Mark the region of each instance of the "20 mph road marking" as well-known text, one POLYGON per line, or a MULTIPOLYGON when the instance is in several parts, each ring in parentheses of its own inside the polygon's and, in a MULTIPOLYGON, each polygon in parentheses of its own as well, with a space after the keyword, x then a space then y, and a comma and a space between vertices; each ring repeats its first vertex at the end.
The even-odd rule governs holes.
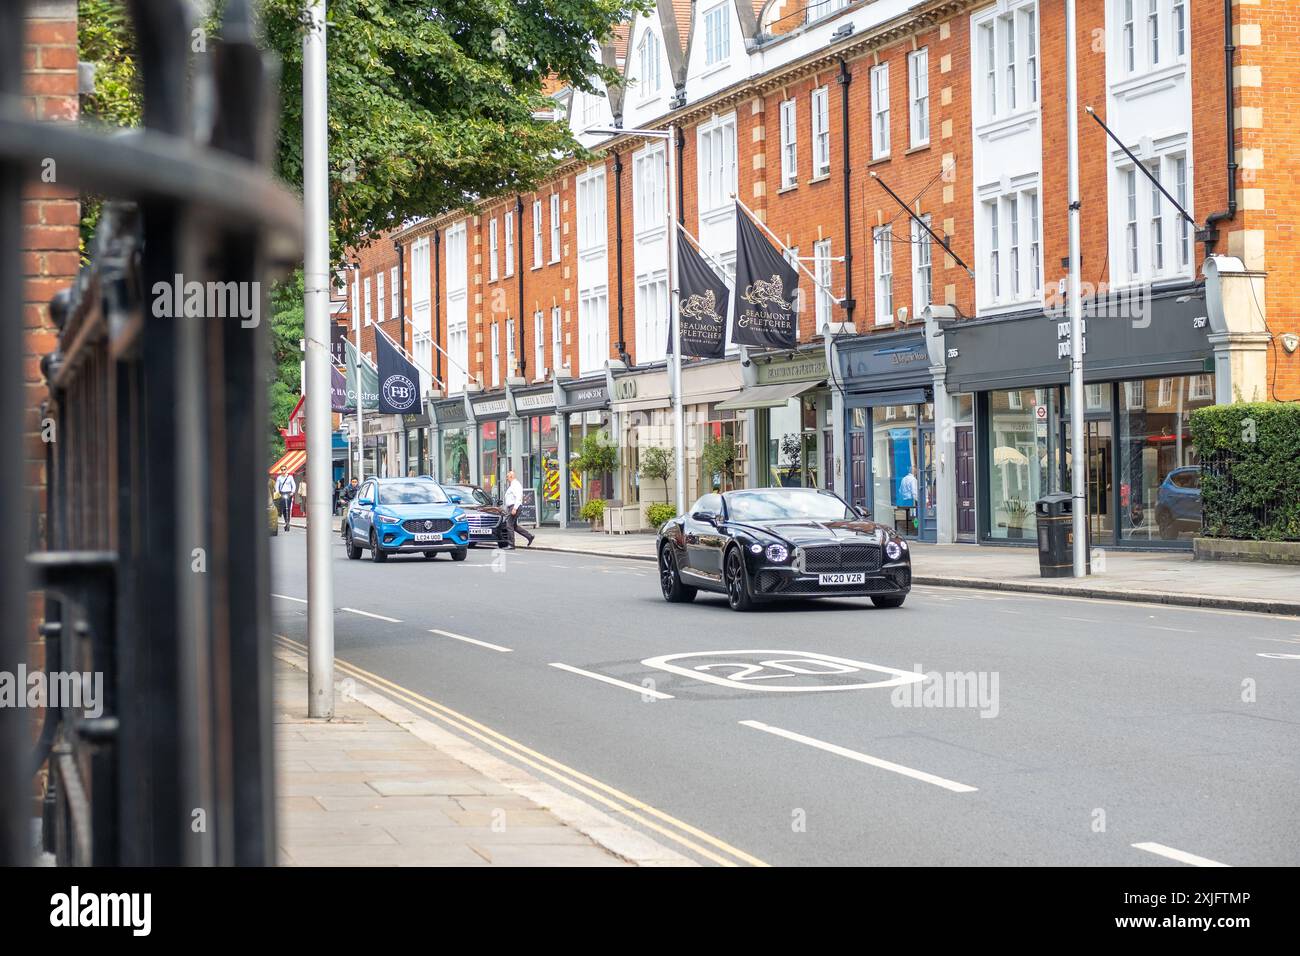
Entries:
POLYGON ((348 607, 343 607, 341 610, 362 616, 380 620, 391 623, 402 623, 400 620, 385 616, 348 607))
POLYGON ((1132 843, 1133 848, 1142 850, 1193 866, 1206 867, 1228 867, 1229 865, 1160 844, 1154 842, 1132 843))
POLYGON ((741 720, 739 724, 804 744, 875 767, 893 772, 958 793, 976 792, 978 788, 959 783, 922 771, 910 768, 885 760, 753 720, 741 720))
POLYGON ((484 641, 460 635, 447 631, 439 629, 430 629, 430 632, 439 635, 460 641, 484 647, 499 652, 513 652, 510 648, 484 641))
POLYGON ((673 699, 673 695, 656 691, 646 687, 623 681, 600 674, 584 670, 562 663, 552 662, 549 666, 623 688, 654 699, 673 699))

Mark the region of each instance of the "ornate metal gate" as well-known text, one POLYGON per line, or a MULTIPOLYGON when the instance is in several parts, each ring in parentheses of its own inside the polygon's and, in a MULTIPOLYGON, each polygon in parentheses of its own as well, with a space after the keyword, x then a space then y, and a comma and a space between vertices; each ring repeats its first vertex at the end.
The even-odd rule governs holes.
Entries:
POLYGON ((0 532, 0 670, 18 672, 28 641, 27 589, 45 591, 46 671, 91 675, 104 689, 94 714, 80 707, 49 708, 34 754, 27 710, 0 706, 0 864, 31 859, 32 773, 49 759, 43 834, 45 848, 64 864, 267 864, 275 861, 266 468, 268 355, 264 280, 289 266, 301 252, 300 204, 268 172, 275 138, 275 66, 254 43, 252 18, 245 0, 227 0, 221 34, 202 55, 191 55, 190 5, 182 0, 135 0, 131 5, 144 98, 144 128, 109 137, 80 127, 28 121, 19 106, 25 3, 0 0, 0 495, 7 506, 0 532), (42 362, 50 392, 41 414, 49 430, 46 550, 30 555, 22 463, 23 416, 20 250, 21 185, 36 179, 46 160, 54 160, 60 180, 108 197, 88 264, 73 287, 52 304, 59 346, 42 362), (230 294, 255 304, 255 315, 229 315, 230 294), (192 301, 197 288, 201 315, 175 305, 192 301))

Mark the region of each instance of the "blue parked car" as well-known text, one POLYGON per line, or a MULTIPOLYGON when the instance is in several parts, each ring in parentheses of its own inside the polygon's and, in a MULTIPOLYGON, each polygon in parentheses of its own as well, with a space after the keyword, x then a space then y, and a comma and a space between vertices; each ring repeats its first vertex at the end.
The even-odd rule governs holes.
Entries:
POLYGON ((426 559, 434 559, 439 552, 450 552, 452 560, 463 561, 468 553, 469 529, 463 509, 451 500, 437 483, 423 479, 382 479, 370 478, 363 483, 344 517, 343 532, 348 558, 356 561, 368 549, 374 562, 384 562, 391 553, 422 553, 426 559))
POLYGON ((1157 490, 1156 520, 1162 539, 1171 540, 1177 538, 1181 530, 1197 531, 1202 525, 1202 507, 1199 466, 1183 466, 1171 470, 1157 490))

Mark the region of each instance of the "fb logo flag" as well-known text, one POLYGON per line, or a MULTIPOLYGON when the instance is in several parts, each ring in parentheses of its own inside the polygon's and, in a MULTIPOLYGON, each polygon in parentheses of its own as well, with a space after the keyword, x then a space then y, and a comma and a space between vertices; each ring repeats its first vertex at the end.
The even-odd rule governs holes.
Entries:
POLYGON ((797 344, 797 316, 795 301, 798 291, 798 273, 759 231, 742 210, 737 209, 736 304, 733 323, 732 339, 735 344, 771 348, 794 348, 797 344))
POLYGON ((419 375, 415 368, 384 335, 376 335, 377 364, 379 383, 379 412, 386 414, 413 414, 419 410, 419 375))
MULTIPOLYGON (((725 322, 729 301, 729 291, 723 282, 689 243, 681 242, 678 247, 680 336, 683 356, 722 357, 725 352, 725 322)), ((673 337, 670 330, 667 352, 673 353, 673 337)))

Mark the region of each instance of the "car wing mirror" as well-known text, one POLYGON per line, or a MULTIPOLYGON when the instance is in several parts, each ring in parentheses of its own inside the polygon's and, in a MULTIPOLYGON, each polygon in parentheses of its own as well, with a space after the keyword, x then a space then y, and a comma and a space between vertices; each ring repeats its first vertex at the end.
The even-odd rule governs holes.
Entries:
POLYGON ((716 527, 721 515, 707 512, 699 511, 691 514, 692 520, 702 523, 705 523, 716 527))
POLYGON ((362 506, 373 506, 374 503, 373 499, 367 497, 363 497, 358 499, 358 504, 362 506))
POLYGON ((457 494, 453 494, 449 496, 450 502, 456 504, 460 504, 463 500, 461 496, 457 494))

